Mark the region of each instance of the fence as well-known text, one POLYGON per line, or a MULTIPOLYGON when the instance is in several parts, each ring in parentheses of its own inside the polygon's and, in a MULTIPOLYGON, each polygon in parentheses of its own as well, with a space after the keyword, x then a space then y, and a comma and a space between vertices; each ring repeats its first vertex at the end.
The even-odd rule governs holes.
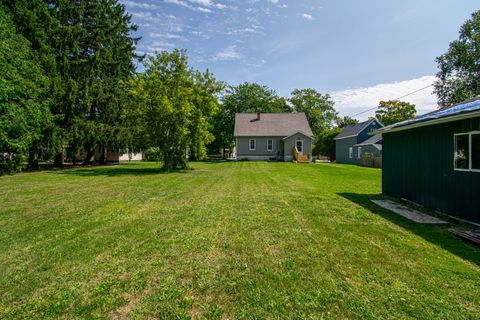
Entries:
POLYGON ((363 156, 363 154, 360 160, 360 165, 362 166, 378 168, 382 168, 382 157, 368 156, 363 156))

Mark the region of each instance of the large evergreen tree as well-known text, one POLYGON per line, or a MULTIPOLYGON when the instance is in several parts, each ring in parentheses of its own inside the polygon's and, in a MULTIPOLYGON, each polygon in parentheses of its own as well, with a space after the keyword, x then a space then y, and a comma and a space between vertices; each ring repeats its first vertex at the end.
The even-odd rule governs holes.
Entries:
POLYGON ((122 99, 123 95, 124 84, 135 71, 134 59, 138 58, 134 51, 138 38, 133 38, 131 34, 138 27, 131 23, 131 16, 125 12, 125 7, 116 0, 86 0, 84 1, 58 1, 53 8, 56 13, 61 26, 59 42, 56 47, 65 47, 59 58, 65 67, 62 73, 68 88, 58 112, 62 116, 61 125, 64 129, 65 141, 70 147, 72 154, 78 153, 80 145, 86 154, 84 162, 88 163, 96 148, 100 148, 103 154, 108 145, 117 147, 122 143, 119 139, 122 123, 119 117, 126 104, 122 99))
MULTIPOLYGON (((58 0, 20 0, 14 1, 2 0, 14 18, 17 30, 31 42, 32 48, 43 68, 44 73, 49 77, 49 95, 51 99, 50 107, 55 119, 55 127, 46 128, 43 139, 53 151, 59 151, 55 159, 56 164, 62 164, 64 145, 73 157, 81 151, 86 153, 85 162, 89 162, 94 150, 99 147, 103 150, 108 146, 118 147, 122 145, 122 110, 126 104, 124 98, 125 83, 135 70, 135 45, 139 38, 132 38, 132 33, 138 27, 131 23, 131 16, 125 12, 125 7, 116 0, 84 0, 80 1, 58 0)), ((37 150, 31 150, 30 154, 35 154, 37 150)))
POLYGON ((45 88, 48 79, 44 76, 37 60, 31 49, 31 44, 21 35, 17 34, 16 29, 12 21, 5 11, 0 6, 0 130, 0 174, 18 170, 21 158, 41 136, 42 129, 49 126, 51 119, 48 107, 48 101, 45 88))

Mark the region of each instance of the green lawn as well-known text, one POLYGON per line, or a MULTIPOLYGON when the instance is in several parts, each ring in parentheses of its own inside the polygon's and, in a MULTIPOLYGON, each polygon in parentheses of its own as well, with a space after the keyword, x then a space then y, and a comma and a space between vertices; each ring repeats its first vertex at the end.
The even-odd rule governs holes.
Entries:
POLYGON ((19 174, 0 178, 0 319, 41 318, 245 318, 249 319, 310 318, 422 318, 467 319, 480 318, 480 250, 455 239, 442 228, 415 224, 371 204, 369 200, 381 192, 381 171, 353 166, 326 164, 297 165, 290 163, 239 162, 235 163, 194 163, 192 172, 162 174, 155 163, 143 163, 19 174))

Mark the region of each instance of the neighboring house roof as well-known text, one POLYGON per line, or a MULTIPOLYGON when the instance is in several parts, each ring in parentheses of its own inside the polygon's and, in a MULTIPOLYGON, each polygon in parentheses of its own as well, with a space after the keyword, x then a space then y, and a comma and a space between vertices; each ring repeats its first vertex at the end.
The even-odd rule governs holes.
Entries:
POLYGON ((377 134, 372 136, 371 137, 361 143, 354 145, 357 146, 364 146, 371 145, 378 149, 378 150, 382 150, 382 143, 381 145, 382 140, 382 136, 381 134, 377 134))
POLYGON ((366 128, 373 122, 376 121, 380 123, 377 119, 373 118, 366 121, 356 124, 345 127, 341 133, 337 135, 334 139, 335 140, 343 139, 357 136, 366 128))
POLYGON ((372 136, 366 140, 361 143, 357 144, 357 146, 368 145, 380 144, 380 143, 382 140, 382 136, 381 134, 377 134, 373 136, 372 136))
POLYGON ((235 123, 234 136, 278 136, 283 137, 292 135, 299 132, 309 137, 313 137, 313 134, 306 118, 305 113, 260 113, 260 120, 257 113, 237 113, 235 116, 235 123))
POLYGON ((398 131, 423 126, 453 121, 473 117, 480 115, 480 97, 460 103, 451 107, 445 108, 422 115, 413 119, 404 121, 379 129, 374 133, 381 133, 391 131, 398 131))

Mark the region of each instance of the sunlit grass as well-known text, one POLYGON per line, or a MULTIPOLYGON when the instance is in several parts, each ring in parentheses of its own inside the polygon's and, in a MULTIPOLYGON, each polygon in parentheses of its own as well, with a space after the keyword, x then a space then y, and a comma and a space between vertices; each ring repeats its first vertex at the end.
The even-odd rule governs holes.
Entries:
POLYGON ((242 162, 235 163, 192 163, 193 170, 168 174, 160 172, 156 163, 138 163, 115 166, 28 173, 0 178, 0 318, 249 318, 426 318, 464 319, 480 318, 480 250, 455 239, 442 228, 415 224, 371 204, 369 200, 381 192, 381 171, 353 166, 325 164, 296 165, 289 163, 242 162))

